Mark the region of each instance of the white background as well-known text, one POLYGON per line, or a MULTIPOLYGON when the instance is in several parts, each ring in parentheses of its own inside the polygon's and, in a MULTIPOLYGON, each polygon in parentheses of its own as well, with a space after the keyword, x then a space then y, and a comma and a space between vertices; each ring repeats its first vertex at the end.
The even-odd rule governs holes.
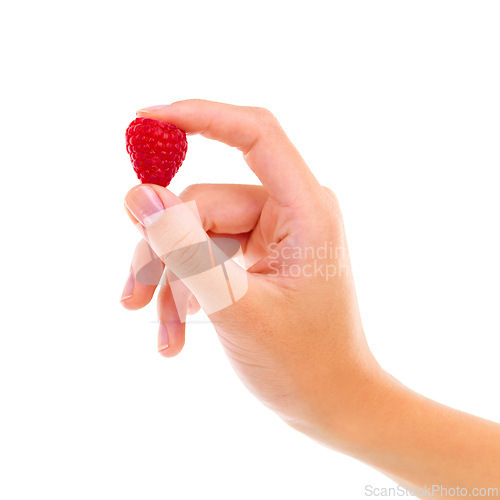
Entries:
MULTIPOLYGON (((178 358, 169 361, 157 355, 155 305, 135 314, 122 309, 118 302, 138 236, 122 209, 123 196, 136 182, 124 145, 124 131, 138 108, 192 97, 268 107, 273 111, 323 184, 335 190, 342 204, 366 335, 381 365, 410 387, 449 405, 499 422, 500 272, 499 199, 500 135, 500 6, 496 1, 263 2, 211 1, 11 2, 0 13, 2 57, 1 184, 2 242, 0 372, 0 498, 11 499, 304 499, 363 498, 364 485, 391 486, 392 482, 366 466, 320 446, 290 429, 248 394, 229 367, 213 331, 200 314, 188 328, 186 348, 178 358)), ((194 136, 184 166, 170 186, 175 193, 197 182, 257 182, 238 152, 194 136)))

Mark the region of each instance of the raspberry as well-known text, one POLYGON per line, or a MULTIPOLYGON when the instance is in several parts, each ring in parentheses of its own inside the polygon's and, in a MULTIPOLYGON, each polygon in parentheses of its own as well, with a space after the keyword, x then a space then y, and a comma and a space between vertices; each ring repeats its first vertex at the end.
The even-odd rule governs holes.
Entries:
POLYGON ((126 147, 131 159, 135 172, 142 183, 153 183, 164 187, 168 185, 179 169, 186 155, 187 147, 186 134, 173 124, 147 118, 140 117, 131 122, 126 131, 126 147))

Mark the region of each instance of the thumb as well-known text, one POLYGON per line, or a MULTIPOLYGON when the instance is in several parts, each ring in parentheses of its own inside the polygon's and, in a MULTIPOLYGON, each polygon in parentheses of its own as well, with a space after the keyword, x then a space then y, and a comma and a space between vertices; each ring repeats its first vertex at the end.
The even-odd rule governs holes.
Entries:
POLYGON ((175 300, 177 287, 181 298, 186 285, 208 315, 223 310, 243 297, 248 289, 248 277, 246 271, 232 259, 240 250, 236 240, 210 239, 204 230, 194 201, 184 203, 172 193, 166 189, 156 185, 141 185, 132 189, 125 198, 125 205, 131 217, 151 247, 164 263, 168 270, 169 283, 175 300))

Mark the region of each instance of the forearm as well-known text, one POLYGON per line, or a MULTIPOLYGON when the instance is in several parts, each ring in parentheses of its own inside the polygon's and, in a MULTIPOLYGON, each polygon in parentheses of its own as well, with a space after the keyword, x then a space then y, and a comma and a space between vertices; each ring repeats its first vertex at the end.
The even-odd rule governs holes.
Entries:
POLYGON ((489 496, 500 496, 500 425, 453 409, 430 400, 410 390, 388 375, 381 378, 379 392, 374 394, 374 403, 366 405, 370 412, 361 413, 356 425, 358 439, 356 448, 347 452, 380 470, 389 476, 397 479, 400 484, 420 488, 438 485, 444 488, 466 488, 471 496, 474 488, 497 488, 489 492, 489 496))

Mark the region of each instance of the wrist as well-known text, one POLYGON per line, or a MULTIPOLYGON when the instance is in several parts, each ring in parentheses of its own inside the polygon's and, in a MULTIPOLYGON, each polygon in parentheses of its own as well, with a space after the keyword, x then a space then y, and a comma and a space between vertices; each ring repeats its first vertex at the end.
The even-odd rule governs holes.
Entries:
POLYGON ((313 392, 316 398, 308 405, 312 411, 306 411, 302 418, 285 419, 289 425, 324 445, 357 458, 372 452, 379 435, 388 424, 387 416, 393 414, 397 405, 397 393, 406 390, 399 382, 381 368, 372 356, 363 362, 349 362, 345 370, 337 368, 327 383, 323 378, 316 384, 321 389, 313 392), (354 369, 352 363, 357 365, 354 369))
POLYGON ((368 369, 360 372, 354 387, 345 396, 343 404, 343 411, 332 412, 326 422, 327 440, 325 444, 342 452, 360 459, 375 452, 380 442, 380 436, 385 434, 392 418, 397 414, 397 408, 402 394, 410 391, 389 374, 382 369, 375 361, 368 369))

